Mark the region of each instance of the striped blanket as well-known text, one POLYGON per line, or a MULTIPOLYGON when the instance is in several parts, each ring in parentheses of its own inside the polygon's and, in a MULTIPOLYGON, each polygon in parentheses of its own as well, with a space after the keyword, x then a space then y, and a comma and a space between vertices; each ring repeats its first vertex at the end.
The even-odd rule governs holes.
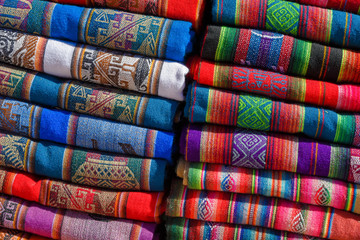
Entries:
POLYGON ((58 107, 66 110, 113 120, 145 127, 167 130, 172 130, 179 104, 177 101, 156 97, 150 97, 144 94, 135 93, 118 89, 104 88, 99 86, 76 81, 64 81, 48 75, 33 73, 12 67, 0 65, 0 94, 19 99, 29 100, 29 101, 51 107, 58 107))
MULTIPOLYGON (((0 194, 0 203, 2 207, 0 214, 1 221, 0 226, 11 229, 15 229, 53 239, 100 240, 106 239, 107 240, 137 240, 139 239, 144 240, 153 239, 156 226, 154 223, 149 223, 120 219, 116 219, 75 211, 53 208, 42 206, 36 203, 26 201, 21 199, 0 194)), ((44 240, 34 236, 29 240, 44 240)))
POLYGON ((314 238, 307 236, 283 231, 279 231, 271 229, 265 228, 257 227, 235 224, 219 223, 213 222, 207 222, 190 219, 180 218, 176 218, 166 217, 166 227, 168 239, 198 240, 199 239, 231 239, 244 240, 255 239, 278 240, 308 240, 309 238, 315 240, 321 240, 318 238, 314 238))
POLYGON ((320 81, 316 81, 308 79, 295 77, 267 71, 239 66, 217 63, 195 57, 189 60, 190 74, 191 78, 201 84, 222 88, 246 92, 268 96, 272 98, 300 102, 342 111, 360 112, 360 87, 353 85, 341 85, 320 81))
POLYGON ((8 28, 55 38, 86 43, 148 56, 155 57, 165 58, 177 61, 183 61, 186 54, 192 51, 191 35, 191 23, 131 13, 108 9, 88 8, 60 4, 39 0, 4 0, 0 2, 0 27, 8 28))
POLYGON ((290 1, 297 2, 301 4, 304 4, 327 8, 335 9, 349 12, 354 13, 360 14, 360 2, 357 0, 345 0, 347 1, 339 0, 288 0, 290 1))
POLYGON ((187 96, 187 100, 185 110, 185 116, 192 122, 203 122, 234 126, 257 130, 291 133, 303 133, 309 137, 337 143, 350 144, 354 146, 360 146, 360 115, 352 114, 341 114, 330 110, 302 105, 269 100, 269 98, 215 89, 202 86, 195 83, 190 86, 187 96))
POLYGON ((122 10, 122 11, 140 13, 149 15, 162 16, 162 17, 176 19, 188 21, 193 24, 194 28, 198 29, 201 23, 206 0, 143 0, 139 1, 129 0, 116 1, 110 0, 51 0, 54 2, 68 4, 73 4, 82 6, 95 7, 104 7, 122 10))
POLYGON ((79 148, 72 148, 67 146, 44 141, 34 141, 28 138, 0 132, 0 166, 9 167, 15 169, 66 181, 70 181, 74 183, 105 188, 124 190, 160 191, 164 191, 165 170, 167 165, 166 161, 161 160, 136 158, 89 151, 79 148))
POLYGON ((359 239, 360 233, 358 230, 360 226, 360 216, 355 214, 328 207, 317 206, 301 204, 283 199, 262 197, 257 195, 246 195, 222 192, 213 192, 193 190, 187 189, 179 179, 175 179, 172 185, 172 189, 169 197, 167 203, 166 215, 170 217, 183 217, 191 219, 214 222, 218 222, 250 225, 303 234, 317 237, 346 240, 359 239))
POLYGON ((221 164, 258 169, 279 170, 309 175, 334 178, 356 183, 360 183, 360 150, 356 148, 351 148, 344 146, 319 142, 293 135, 278 134, 219 126, 215 125, 199 125, 191 124, 183 128, 183 130, 180 141, 180 151, 184 156, 186 161, 197 162, 203 162, 221 164))
POLYGON ((250 66, 292 75, 334 82, 339 82, 360 83, 360 70, 358 66, 360 59, 360 52, 331 47, 298 39, 282 34, 251 29, 239 29, 227 27, 209 26, 203 42, 201 54, 202 57, 211 60, 233 62, 238 64, 250 66))
POLYGON ((115 87, 164 97, 181 101, 184 99, 183 95, 183 91, 185 84, 185 76, 189 71, 184 65, 174 62, 159 60, 155 58, 144 57, 139 55, 132 55, 117 51, 108 50, 104 48, 97 48, 89 45, 77 44, 72 42, 53 39, 28 34, 12 30, 0 28, 0 40, 3 45, 0 51, 0 61, 2 62, 64 78, 71 78, 83 81, 115 87))
POLYGON ((342 181, 297 174, 283 171, 274 171, 250 169, 223 165, 202 163, 190 163, 183 160, 179 162, 177 169, 177 175, 183 179, 183 184, 190 189, 230 192, 246 194, 253 194, 271 197, 276 197, 302 203, 323 206, 327 206, 360 214, 360 185, 348 183, 342 181))
POLYGON ((92 117, 84 115, 80 115, 65 111, 44 108, 24 102, 0 97, 0 129, 35 139, 47 140, 65 144, 97 150, 113 152, 129 155, 134 155, 152 158, 161 158, 166 159, 171 162, 171 158, 174 146, 174 133, 153 130, 92 117))
POLYGON ((214 23, 241 26, 262 29, 279 32, 286 34, 291 35, 310 40, 343 47, 360 49, 360 15, 340 11, 299 4, 281 0, 218 0, 212 2, 212 19, 214 23))
POLYGON ((123 192, 111 191, 99 188, 81 186, 61 181, 43 178, 38 176, 13 170, 7 169, 0 167, 0 192, 6 194, 24 199, 30 201, 37 202, 42 205, 57 208, 73 210, 89 213, 112 217, 130 219, 151 222, 160 222, 160 217, 163 213, 163 202, 164 192, 123 192))

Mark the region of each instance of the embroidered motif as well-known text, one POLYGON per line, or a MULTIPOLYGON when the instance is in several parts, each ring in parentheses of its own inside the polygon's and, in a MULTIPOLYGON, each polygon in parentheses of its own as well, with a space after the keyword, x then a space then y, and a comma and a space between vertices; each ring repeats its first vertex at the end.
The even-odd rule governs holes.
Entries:
POLYGON ((0 99, 0 126, 2 129, 17 132, 22 133, 27 135, 29 132, 29 122, 32 108, 30 104, 14 101, 8 101, 5 99, 0 99))
POLYGON ((324 184, 322 184, 320 188, 316 191, 315 198, 314 197, 315 202, 319 205, 328 205, 330 203, 331 199, 331 195, 328 189, 326 188, 324 184))
MULTIPOLYGON (((162 18, 116 11, 107 9, 105 12, 103 9, 92 9, 87 20, 87 25, 85 28, 85 34, 86 42, 92 44, 120 50, 130 51, 134 53, 138 53, 154 57, 158 55, 163 58, 164 54, 165 53, 159 54, 159 49, 162 49, 161 40, 165 38, 161 33, 166 20, 162 18)), ((167 33, 166 29, 163 33, 167 33)))
POLYGON ((266 29, 276 31, 287 33, 296 36, 298 31, 298 23, 300 15, 300 8, 298 4, 290 3, 282 1, 274 0, 268 0, 267 6, 266 21, 266 29))
POLYGON ((301 211, 293 218, 293 219, 291 223, 291 230, 298 233, 302 233, 306 231, 306 223, 302 214, 301 211))
POLYGON ((211 219, 214 212, 213 213, 213 209, 212 211, 213 205, 210 200, 206 197, 207 198, 201 199, 201 200, 198 207, 198 216, 200 220, 206 221, 211 219))
POLYGON ((0 24, 5 27, 16 29, 20 28, 20 27, 26 18, 32 8, 32 5, 30 0, 19 0, 19 4, 18 2, 15 6, 13 5, 7 6, 1 6, 0 11, 1 21, 0 19, 0 24))
POLYGON ((270 130, 270 122, 272 107, 272 101, 265 98, 261 98, 250 95, 241 95, 239 101, 239 107, 237 121, 237 126, 257 130, 270 130))
POLYGON ((26 138, 8 135, 0 135, 0 163, 2 166, 6 166, 21 170, 24 170, 24 152, 26 144, 26 138))
POLYGON ((96 158, 96 156, 87 156, 86 161, 78 167, 76 171, 72 177, 72 181, 78 183, 85 185, 89 185, 102 187, 109 188, 114 188, 126 190, 140 190, 140 185, 131 169, 127 166, 127 162, 122 159, 114 159, 114 161, 108 161, 96 158))
POLYGON ((263 135, 257 134, 255 132, 248 130, 241 130, 237 129, 234 133, 233 147, 232 152, 232 165, 243 167, 253 168, 260 169, 264 169, 266 161, 265 160, 266 155, 267 137, 263 135))

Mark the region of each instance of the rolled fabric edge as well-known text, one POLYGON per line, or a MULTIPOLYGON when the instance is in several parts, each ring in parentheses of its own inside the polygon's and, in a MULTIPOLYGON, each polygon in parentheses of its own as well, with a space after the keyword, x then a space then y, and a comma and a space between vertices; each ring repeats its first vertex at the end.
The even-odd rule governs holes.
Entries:
POLYGON ((158 95, 165 98, 172 99, 179 101, 184 101, 184 96, 183 92, 186 84, 186 76, 190 70, 182 64, 175 62, 164 61, 162 69, 159 80, 159 86, 158 95))
POLYGON ((180 21, 173 21, 170 30, 167 42, 166 50, 165 54, 165 58, 181 62, 185 61, 184 60, 186 55, 191 52, 193 47, 193 42, 192 44, 194 34, 192 30, 191 29, 192 25, 190 22, 180 21))

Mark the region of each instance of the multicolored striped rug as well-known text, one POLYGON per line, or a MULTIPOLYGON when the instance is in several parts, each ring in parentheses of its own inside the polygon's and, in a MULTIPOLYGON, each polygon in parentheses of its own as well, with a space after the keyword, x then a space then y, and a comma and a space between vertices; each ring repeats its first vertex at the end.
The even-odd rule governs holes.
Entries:
POLYGON ((214 125, 206 125, 190 124, 183 128, 180 140, 180 151, 184 156, 185 160, 192 162, 198 162, 211 163, 256 169, 279 170, 309 175, 333 178, 355 183, 360 183, 360 149, 344 146, 315 141, 295 135, 291 135, 279 134, 214 125))
POLYGON ((201 56, 206 59, 224 62, 233 62, 239 64, 288 74, 313 79, 334 82, 360 83, 360 70, 358 66, 360 59, 360 53, 356 51, 332 47, 298 39, 282 34, 252 29, 236 28, 212 26, 208 26, 202 46, 201 56))
POLYGON ((212 2, 212 19, 214 23, 225 25, 231 25, 268 30, 278 32, 332 45, 348 48, 360 49, 360 16, 356 14, 352 14, 346 12, 299 4, 281 0, 218 0, 212 2))
POLYGON ((189 76, 198 83, 219 88, 230 89, 234 91, 239 91, 252 93, 266 96, 277 99, 301 102, 318 106, 343 111, 360 112, 360 87, 355 85, 339 85, 331 83, 290 76, 263 70, 213 62, 195 57, 189 60, 188 64, 190 68, 190 72, 189 76))
POLYGON ((177 176, 183 178, 183 184, 190 189, 229 192, 245 194, 252 194, 280 198, 302 203, 323 206, 327 206, 360 214, 360 185, 348 183, 342 181, 297 174, 281 171, 274 171, 260 170, 222 165, 203 163, 192 163, 181 160, 177 167, 177 176))
POLYGON ((192 83, 189 88, 185 110, 185 116, 192 122, 203 122, 234 126, 256 130, 292 133, 302 133, 312 138, 324 140, 331 142, 360 146, 360 115, 339 113, 326 109, 297 104, 293 104, 277 101, 273 101, 268 98, 242 93, 236 93, 228 91, 205 87, 196 83, 192 83))
POLYGON ((166 215, 170 217, 183 217, 191 219, 213 222, 243 224, 302 234, 317 237, 348 240, 360 238, 360 233, 358 230, 360 226, 360 216, 356 214, 343 211, 328 207, 315 206, 302 204, 282 199, 262 197, 257 195, 248 195, 220 192, 191 190, 182 185, 182 181, 178 179, 174 179, 169 197, 167 203, 166 215))

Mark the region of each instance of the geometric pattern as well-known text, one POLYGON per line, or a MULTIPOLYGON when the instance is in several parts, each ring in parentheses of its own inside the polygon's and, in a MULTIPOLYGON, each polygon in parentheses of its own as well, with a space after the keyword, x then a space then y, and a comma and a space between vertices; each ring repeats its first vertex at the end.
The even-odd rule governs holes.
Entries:
POLYGON ((266 98, 262 98, 251 95, 241 95, 239 101, 239 106, 237 122, 237 126, 250 129, 259 130, 263 130, 268 131, 270 128, 270 118, 272 110, 272 101, 266 98))
POLYGON ((268 0, 266 18, 267 18, 266 23, 266 30, 279 31, 292 35, 297 35, 298 31, 298 26, 300 14, 300 5, 292 3, 287 3, 286 1, 272 0, 268 0))
POLYGON ((25 147, 27 142, 26 138, 16 136, 6 135, 1 134, 0 137, 0 165, 9 167, 14 168, 20 170, 24 170, 24 157, 25 147))
POLYGON ((213 213, 214 213, 212 209, 213 207, 213 205, 210 200, 206 197, 201 199, 198 208, 198 216, 200 220, 206 221, 212 217, 213 213))
MULTIPOLYGON (((230 191, 230 192, 234 190, 235 188, 235 181, 231 174, 231 172, 227 174, 226 175, 221 182, 221 190, 224 191, 230 191)), ((225 171, 233 169, 232 167, 225 166, 227 167, 224 167, 228 169, 224 170, 225 171)))
POLYGON ((99 187, 120 189, 125 190, 140 190, 140 184, 131 170, 127 165, 127 162, 123 161, 107 161, 99 159, 88 157, 84 163, 80 165, 72 178, 72 181, 78 183, 85 185, 99 186, 99 187))
POLYGON ((291 230, 298 233, 303 233, 306 229, 306 224, 303 216, 301 212, 301 210, 293 219, 291 223, 291 230))
POLYGON ((234 133, 233 145, 232 154, 232 165, 240 167, 245 167, 259 169, 264 169, 265 167, 266 156, 267 140, 267 136, 255 131, 247 130, 241 130, 237 129, 234 133))
POLYGON ((316 192, 314 200, 319 205, 328 205, 331 200, 331 196, 329 191, 323 184, 316 192))
POLYGON ((353 152, 355 152, 356 151, 352 151, 351 157, 350 160, 350 171, 349 175, 352 175, 352 179, 350 179, 356 183, 360 183, 360 157, 358 156, 354 156, 353 152))
POLYGON ((238 67, 234 67, 232 84, 232 88, 238 90, 247 92, 258 93, 262 95, 265 95, 278 98, 285 99, 286 97, 288 80, 286 76, 277 73, 267 72, 261 70, 248 68, 238 67))

